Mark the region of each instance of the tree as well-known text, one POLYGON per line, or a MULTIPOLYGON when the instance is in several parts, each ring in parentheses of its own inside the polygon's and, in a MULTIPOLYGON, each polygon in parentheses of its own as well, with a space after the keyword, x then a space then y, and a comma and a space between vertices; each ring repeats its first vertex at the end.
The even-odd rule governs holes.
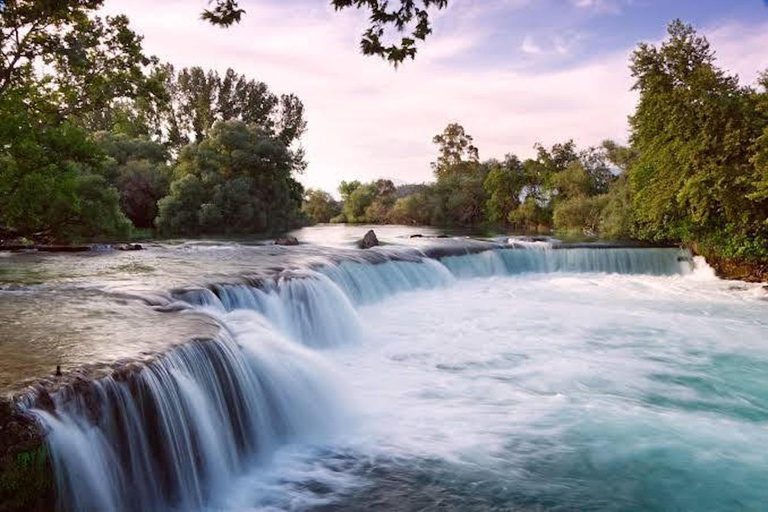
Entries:
POLYGON ((153 228, 154 220, 158 213, 157 202, 168 194, 170 181, 170 171, 167 165, 169 154, 164 146, 145 137, 130 137, 124 134, 114 134, 107 132, 99 132, 93 137, 109 156, 106 177, 117 189, 120 195, 120 205, 123 212, 137 228, 153 228))
MULTIPOLYGON (((429 15, 429 8, 442 9, 447 6, 449 0, 400 0, 396 2, 383 2, 379 0, 331 0, 331 3, 337 11, 352 7, 370 10, 370 24, 363 35, 360 45, 363 54, 380 56, 396 66, 408 58, 414 59, 417 51, 416 40, 424 41, 432 31, 429 15), (388 43, 384 41, 388 26, 392 26, 398 33, 409 32, 397 42, 388 43)), ((238 0, 208 0, 214 5, 213 9, 205 9, 200 17, 215 25, 226 27, 239 23, 245 13, 244 9, 240 8, 238 0)))
POLYGON ((302 212, 306 214, 313 223, 329 223, 333 218, 338 216, 341 212, 341 204, 333 198, 330 194, 324 191, 316 189, 308 189, 305 193, 302 205, 302 212))
POLYGON ((35 82, 40 90, 49 93, 34 104, 27 100, 28 107, 37 110, 48 110, 63 118, 73 115, 86 119, 93 113, 98 113, 119 98, 134 98, 159 94, 158 84, 147 79, 143 70, 157 61, 142 54, 141 38, 130 29, 127 17, 121 15, 102 18, 93 14, 103 5, 103 0, 91 0, 53 1, 15 0, 4 3, 0 13, 0 96, 25 82, 35 82))
MULTIPOLYGON (((219 121, 239 120, 247 124, 259 126, 261 130, 273 137, 280 139, 285 146, 290 146, 301 138, 306 129, 303 103, 293 94, 278 95, 272 92, 266 84, 238 74, 230 68, 222 76, 214 71, 206 71, 199 67, 185 68, 177 72, 171 65, 164 66, 163 73, 168 101, 159 118, 170 146, 178 149, 191 141, 200 143, 214 124, 219 121)), ((298 165, 303 163, 303 153, 299 149, 293 154, 298 165)))
POLYGON ((291 175, 297 170, 292 153, 281 140, 259 126, 248 125, 241 121, 230 120, 216 123, 203 140, 183 148, 174 169, 174 179, 170 188, 170 194, 159 202, 159 214, 156 222, 160 230, 169 234, 195 235, 205 233, 247 234, 284 231, 297 226, 301 220, 300 208, 304 189, 291 175))
POLYGON ((767 120, 757 107, 758 97, 752 89, 740 87, 737 77, 728 75, 716 66, 714 53, 705 37, 698 35, 692 27, 677 20, 669 25, 667 39, 658 47, 641 43, 633 55, 631 69, 640 98, 636 112, 630 119, 631 143, 638 156, 630 171, 630 182, 637 225, 636 235, 647 239, 706 243, 707 239, 726 238, 712 243, 734 254, 740 250, 731 243, 742 239, 737 245, 752 245, 768 236, 764 222, 768 211, 768 200, 759 194, 760 173, 751 154, 767 120))
POLYGON ((486 207, 488 218, 493 224, 507 224, 510 213, 520 205, 520 198, 524 183, 524 173, 522 164, 515 155, 507 154, 503 162, 492 161, 487 164, 490 168, 484 183, 484 188, 488 196, 486 207))
POLYGON ((473 144, 473 139, 471 135, 467 134, 462 126, 457 123, 450 123, 441 134, 435 135, 432 142, 438 146, 439 150, 437 161, 432 164, 433 169, 438 179, 442 175, 455 171, 465 163, 476 164, 479 160, 477 148, 473 144))
POLYGON ((20 99, 13 97, 19 90, 0 96, 0 140, 11 141, 0 148, 0 224, 27 238, 48 242, 63 242, 102 235, 118 237, 128 235, 131 225, 120 211, 118 192, 109 184, 104 176, 106 169, 104 155, 82 129, 69 123, 49 123, 44 117, 32 116, 20 99))

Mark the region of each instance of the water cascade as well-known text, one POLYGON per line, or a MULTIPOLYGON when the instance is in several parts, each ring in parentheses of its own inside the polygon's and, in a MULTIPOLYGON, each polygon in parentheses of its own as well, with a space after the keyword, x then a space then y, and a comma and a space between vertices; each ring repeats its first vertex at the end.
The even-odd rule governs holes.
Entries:
POLYGON ((331 371, 316 349, 354 342, 365 332, 355 309, 401 292, 450 286, 459 279, 518 274, 528 272, 588 272, 665 275, 690 272, 690 254, 676 249, 579 248, 567 249, 536 245, 525 248, 516 247, 477 251, 458 249, 436 252, 396 249, 368 251, 366 257, 341 259, 309 269, 285 271, 275 278, 254 282, 219 284, 173 291, 171 298, 215 319, 221 326, 219 337, 178 346, 146 366, 123 371, 81 387, 67 387, 54 395, 55 407, 34 409, 47 431, 56 474, 59 503, 63 510, 191 510, 214 505, 226 484, 246 469, 268 458, 277 447, 295 440, 309 440, 333 431, 344 412, 331 371))
POLYGON ((240 311, 221 316, 222 333, 214 340, 196 340, 175 349, 141 369, 122 372, 75 389, 67 388, 55 396, 55 411, 35 410, 46 427, 56 475, 59 507, 65 510, 125 511, 130 510, 192 510, 214 501, 226 484, 247 468, 269 457, 275 448, 292 440, 307 440, 331 431, 341 414, 329 369, 321 357, 282 338, 256 312, 240 311))

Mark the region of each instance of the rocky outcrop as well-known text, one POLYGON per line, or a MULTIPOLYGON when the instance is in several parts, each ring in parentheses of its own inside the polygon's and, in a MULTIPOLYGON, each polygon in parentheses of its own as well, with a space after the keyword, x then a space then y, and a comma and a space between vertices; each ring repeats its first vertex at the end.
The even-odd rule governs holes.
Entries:
POLYGON ((360 248, 364 249, 368 249, 379 245, 379 242, 374 231, 370 229, 359 242, 358 244, 360 248))
POLYGON ((275 239, 274 243, 275 245, 290 246, 294 246, 299 245, 299 242, 297 238, 293 236, 289 236, 287 237, 283 237, 275 239))
POLYGON ((55 510, 54 485, 54 476, 48 451, 41 426, 33 417, 21 411, 15 403, 3 399, 0 403, 0 512, 17 512, 26 511, 37 512, 55 510))
POLYGON ((709 256, 705 256, 706 261, 715 271, 718 277, 725 279, 745 281, 746 282, 768 282, 768 262, 757 262, 724 258, 709 256))
POLYGON ((703 256, 709 265, 714 269, 717 276, 723 279, 734 280, 738 280, 748 282, 768 282, 768 261, 764 260, 763 261, 722 257, 712 252, 704 249, 693 243, 689 247, 693 254, 703 256))

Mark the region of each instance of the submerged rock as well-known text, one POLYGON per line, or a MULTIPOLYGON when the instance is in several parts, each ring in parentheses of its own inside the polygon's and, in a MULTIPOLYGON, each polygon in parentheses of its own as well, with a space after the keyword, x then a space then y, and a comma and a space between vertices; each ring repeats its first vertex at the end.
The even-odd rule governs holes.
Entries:
POLYGON ((292 246, 299 245, 299 242, 297 238, 293 236, 290 236, 286 237, 276 238, 273 245, 292 246))
POLYGON ((359 243, 359 247, 363 249, 368 249, 375 246, 379 246, 379 242, 374 231, 373 230, 369 230, 362 239, 359 243))

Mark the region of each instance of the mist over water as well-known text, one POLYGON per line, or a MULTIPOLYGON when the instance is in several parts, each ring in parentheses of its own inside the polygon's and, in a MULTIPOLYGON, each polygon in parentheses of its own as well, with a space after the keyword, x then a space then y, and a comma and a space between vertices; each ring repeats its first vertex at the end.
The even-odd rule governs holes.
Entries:
POLYGON ((48 427, 64 510, 761 510, 768 497, 763 481, 768 468, 768 303, 761 287, 717 280, 701 259, 692 267, 687 253, 673 249, 556 249, 537 241, 507 250, 428 251, 391 247, 285 271, 275 281, 215 284, 176 290, 172 295, 181 315, 195 313, 220 326, 219 336, 178 347, 129 378, 107 378, 96 383, 96 399, 58 395, 56 414, 37 412, 48 427))

